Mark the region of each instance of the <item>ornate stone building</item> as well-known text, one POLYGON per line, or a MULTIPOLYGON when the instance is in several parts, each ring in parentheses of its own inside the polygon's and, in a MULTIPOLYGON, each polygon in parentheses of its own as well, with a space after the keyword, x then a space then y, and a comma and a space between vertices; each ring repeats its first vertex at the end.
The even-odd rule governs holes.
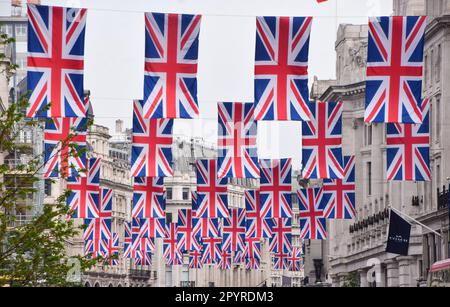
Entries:
POLYGON ((433 175, 432 182, 389 182, 386 178, 386 155, 385 124, 368 125, 363 122, 365 91, 365 64, 367 44, 367 27, 358 25, 343 25, 339 27, 336 45, 337 61, 337 80, 315 81, 312 91, 312 98, 327 101, 341 101, 345 103, 343 119, 343 146, 344 154, 356 154, 356 185, 357 217, 355 221, 328 221, 329 238, 328 247, 328 272, 334 286, 343 286, 350 276, 355 277, 361 286, 416 286, 426 279, 428 270, 434 262, 448 258, 448 180, 450 173, 445 157, 450 145, 443 136, 447 127, 444 120, 450 116, 445 102, 449 101, 450 59, 449 29, 450 1, 446 0, 420 1, 401 1, 394 1, 394 15, 425 15, 429 16, 426 34, 425 53, 425 66, 423 96, 431 100, 431 166, 433 175), (403 257, 386 253, 385 248, 388 226, 388 211, 389 205, 420 221, 440 233, 442 238, 416 224, 413 224, 409 256, 403 257))

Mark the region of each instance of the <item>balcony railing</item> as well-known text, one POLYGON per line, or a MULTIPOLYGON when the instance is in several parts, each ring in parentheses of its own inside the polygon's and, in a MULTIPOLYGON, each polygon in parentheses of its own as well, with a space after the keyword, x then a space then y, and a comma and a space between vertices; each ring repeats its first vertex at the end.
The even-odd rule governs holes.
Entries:
POLYGON ((376 225, 382 223, 389 218, 389 211, 390 210, 386 209, 385 210, 359 221, 349 227, 349 232, 352 233, 358 232, 369 227, 370 226, 376 225))
POLYGON ((449 205, 449 191, 444 185, 442 191, 440 191, 438 187, 437 192, 438 210, 440 210, 447 209, 449 205))
POLYGON ((150 270, 140 269, 130 269, 129 272, 130 277, 135 278, 144 278, 149 279, 151 276, 151 272, 150 270))

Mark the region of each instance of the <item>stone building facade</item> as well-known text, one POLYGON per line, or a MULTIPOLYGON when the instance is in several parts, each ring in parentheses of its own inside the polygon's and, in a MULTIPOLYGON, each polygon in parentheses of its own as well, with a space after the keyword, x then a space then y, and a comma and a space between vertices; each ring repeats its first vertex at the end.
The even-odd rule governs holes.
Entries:
POLYGON ((345 105, 343 117, 343 150, 345 155, 356 154, 356 189, 357 217, 355 221, 328 221, 329 243, 321 243, 328 246, 328 273, 334 286, 342 286, 353 276, 361 286, 416 286, 426 280, 428 269, 436 261, 448 258, 448 216, 447 205, 449 172, 444 158, 450 144, 443 136, 447 127, 444 119, 449 116, 445 101, 449 101, 448 84, 450 79, 448 18, 450 7, 450 1, 401 1, 394 1, 394 15, 429 15, 426 34, 424 87, 422 96, 431 99, 431 166, 433 175, 432 182, 389 182, 386 177, 386 133, 384 124, 375 124, 369 125, 364 123, 365 75, 367 44, 367 26, 355 25, 340 25, 336 42, 337 64, 336 80, 315 80, 311 95, 313 99, 328 101, 343 101, 345 105), (388 210, 390 206, 418 220, 442 234, 442 238, 414 223, 412 229, 409 256, 403 257, 386 253, 385 249, 388 226, 388 210))

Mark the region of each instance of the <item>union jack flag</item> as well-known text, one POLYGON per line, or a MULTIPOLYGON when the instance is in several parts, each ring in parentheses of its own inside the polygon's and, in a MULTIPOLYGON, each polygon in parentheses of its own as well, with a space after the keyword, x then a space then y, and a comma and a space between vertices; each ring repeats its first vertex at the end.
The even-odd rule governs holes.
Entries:
POLYGON ((181 265, 183 262, 182 254, 178 247, 177 234, 177 227, 176 223, 170 223, 166 225, 166 229, 167 237, 163 239, 163 256, 167 265, 181 265))
POLYGON ((143 218, 147 219, 152 218, 165 218, 166 214, 165 211, 166 203, 164 189, 164 181, 162 177, 136 177, 134 180, 134 186, 132 216, 134 218, 143 218))
POLYGON ((271 219, 267 219, 261 218, 260 205, 260 194, 259 190, 245 190, 246 217, 246 238, 258 238, 256 239, 265 238, 271 238, 271 219))
POLYGON ((221 258, 222 244, 222 238, 203 238, 202 240, 203 246, 202 263, 204 264, 211 265, 218 262, 221 258))
POLYGON ((86 255, 89 255, 94 258, 101 257, 105 257, 108 253, 108 242, 112 237, 112 233, 111 229, 112 221, 110 218, 96 218, 92 219, 84 219, 84 223, 86 227, 83 234, 83 239, 85 242, 85 249, 86 255))
POLYGON ((178 212, 178 240, 179 248, 181 252, 195 250, 201 250, 201 244, 197 238, 194 234, 193 219, 193 213, 192 209, 179 209, 178 212))
POLYGON ((112 217, 113 194, 113 190, 109 188, 100 188, 100 192, 99 196, 100 202, 99 200, 98 214, 98 218, 102 218, 111 219, 112 217))
POLYGON ((291 187, 291 159, 282 159, 280 160, 262 160, 260 163, 261 172, 260 185, 260 203, 261 209, 260 208, 261 218, 292 218, 291 187))
POLYGON ((298 272, 301 268, 302 258, 302 248, 298 247, 294 247, 293 246, 292 251, 287 259, 288 266, 290 271, 298 272))
POLYGON ((142 115, 142 102, 138 101, 134 101, 133 128, 132 142, 131 177, 169 177, 173 176, 172 163, 173 120, 167 119, 144 119, 142 115))
POLYGON ((281 251, 277 252, 276 252, 273 257, 272 269, 275 270, 284 270, 289 268, 287 260, 289 256, 289 252, 281 251))
POLYGON ((431 181, 430 158, 430 135, 429 112, 429 99, 423 101, 423 124, 405 124, 393 123, 387 124, 386 132, 387 132, 386 140, 387 146, 387 179, 393 181, 431 181))
POLYGON ((165 226, 166 222, 166 218, 147 218, 143 219, 139 219, 141 227, 141 233, 142 233, 144 237, 157 238, 164 238, 167 236, 165 226))
POLYGON ((278 252, 282 252, 287 253, 291 251, 292 247, 292 218, 277 218, 273 219, 274 225, 272 228, 272 236, 269 240, 269 250, 273 253, 278 252))
POLYGON ((247 270, 258 270, 260 267, 260 259, 254 258, 245 258, 245 266, 247 270))
POLYGON ((137 255, 139 256, 135 259, 135 263, 136 265, 147 266, 152 266, 152 253, 150 252, 139 252, 137 255))
POLYGON ((189 15, 146 13, 145 18, 146 31, 145 38, 145 65, 144 88, 144 118, 197 118, 199 113, 197 94, 197 66, 199 38, 201 15, 189 15))
POLYGON ((189 268, 194 269, 201 269, 203 266, 201 258, 202 258, 202 251, 200 250, 193 250, 189 251, 189 268))
POLYGON ((302 144, 302 164, 304 168, 303 177, 307 179, 342 179, 344 175, 342 167, 342 119, 343 103, 323 102, 310 102, 308 105, 312 113, 312 117, 310 122, 302 122, 302 129, 303 133, 302 144))
POLYGON ((83 172, 86 168, 86 148, 87 120, 84 118, 56 118, 54 119, 48 119, 45 124, 44 139, 44 178, 55 178, 60 176, 64 178, 75 176, 86 176, 83 172))
POLYGON ((115 266, 119 264, 119 258, 118 260, 119 254, 119 235, 116 233, 112 233, 112 237, 106 242, 102 243, 107 246, 107 251, 105 257, 107 257, 108 258, 107 263, 110 265, 115 266))
POLYGON ((259 178, 260 174, 258 162, 256 142, 257 132, 257 123, 254 119, 254 108, 252 103, 227 102, 218 104, 218 178, 259 178))
POLYGON ((220 256, 218 259, 217 267, 221 269, 222 270, 229 270, 231 269, 232 255, 230 251, 225 247, 222 246, 221 253, 220 251, 220 256))
POLYGON ((229 214, 229 218, 224 218, 224 224, 222 229, 223 235, 222 249, 235 252, 238 251, 243 251, 245 247, 245 236, 246 230, 245 223, 246 225, 245 214, 245 210, 240 208, 231 208, 229 214))
POLYGON ((83 95, 84 53, 85 30, 87 14, 87 9, 55 7, 28 4, 28 38, 27 85, 30 92, 29 102, 30 104, 26 112, 27 117, 43 117, 50 118, 73 117, 86 117, 86 109, 83 95))
POLYGON ((124 258, 130 259, 131 258, 132 250, 132 223, 130 222, 125 222, 124 225, 124 258))
POLYGON ((321 240, 325 240, 327 236, 326 229, 326 220, 324 217, 324 208, 321 207, 325 202, 320 199, 325 196, 323 194, 323 189, 315 188, 311 188, 307 189, 300 189, 297 193, 299 200, 300 233, 300 239, 321 240))
POLYGON ((193 227, 193 234, 198 242, 200 242, 202 238, 206 238, 210 237, 215 238, 220 238, 221 236, 220 226, 219 219, 217 218, 201 218, 193 217, 192 221, 193 227))
POLYGON ((244 256, 246 259, 251 258, 261 259, 261 239, 255 238, 246 238, 245 241, 245 245, 244 256))
POLYGON ((422 123, 421 103, 423 68, 424 39, 426 24, 426 16, 405 17, 396 16, 392 17, 374 17, 369 19, 369 36, 367 70, 365 122, 406 123, 422 123))
POLYGON ((100 189, 99 185, 100 179, 101 158, 91 158, 89 161, 89 167, 87 177, 69 177, 67 180, 67 188, 70 192, 67 198, 66 202, 72 217, 73 218, 98 218, 99 214, 98 210, 99 206, 99 199, 100 189))
POLYGON ((322 200, 327 203, 325 205, 321 204, 320 208, 324 208, 324 217, 328 219, 351 219, 355 218, 356 214, 355 206, 356 202, 355 193, 356 189, 355 182, 355 156, 344 156, 344 172, 345 176, 344 179, 325 179, 323 182, 323 194, 322 200))
POLYGON ((234 264, 238 265, 242 264, 245 260, 245 256, 244 251, 238 251, 234 253, 233 262, 234 264))
POLYGON ((257 33, 256 38, 255 77, 255 120, 279 120, 283 121, 290 120, 310 120, 310 113, 306 105, 309 96, 308 85, 308 71, 309 41, 312 21, 312 17, 257 17, 256 22, 257 33))
POLYGON ((197 204, 196 217, 211 218, 225 218, 229 216, 228 207, 227 186, 228 182, 228 178, 220 179, 217 178, 217 160, 198 160, 196 164, 197 184, 197 204))

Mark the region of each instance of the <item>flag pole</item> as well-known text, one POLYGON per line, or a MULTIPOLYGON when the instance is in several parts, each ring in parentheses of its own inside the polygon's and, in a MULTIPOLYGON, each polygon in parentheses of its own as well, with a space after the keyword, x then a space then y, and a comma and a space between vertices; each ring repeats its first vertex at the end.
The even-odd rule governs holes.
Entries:
POLYGON ((410 220, 410 221, 415 223, 432 232, 442 238, 442 234, 441 234, 429 227, 425 225, 417 220, 406 214, 390 206, 388 208, 393 211, 402 216, 410 220))

